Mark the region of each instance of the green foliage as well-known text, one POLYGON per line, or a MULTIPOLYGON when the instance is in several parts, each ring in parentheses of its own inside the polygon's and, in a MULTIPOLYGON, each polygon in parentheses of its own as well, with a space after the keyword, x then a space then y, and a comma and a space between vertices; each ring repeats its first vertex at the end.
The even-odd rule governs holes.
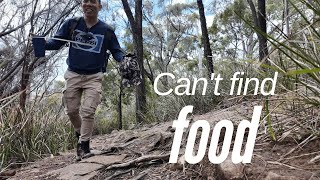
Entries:
POLYGON ((196 5, 196 3, 189 4, 183 3, 177 3, 175 4, 169 5, 165 8, 167 8, 167 12, 168 12, 175 16, 182 16, 186 14, 186 10, 187 11, 191 9, 195 9, 196 5))
POLYGON ((244 0, 236 0, 235 2, 227 6, 225 10, 215 16, 212 25, 209 29, 210 36, 212 37, 213 41, 211 45, 214 52, 219 58, 224 57, 229 57, 235 59, 241 56, 245 55, 249 58, 254 52, 255 42, 250 40, 253 36, 253 32, 245 22, 235 14, 238 13, 243 15, 247 21, 251 21, 252 17, 251 12, 247 4, 244 0))
POLYGON ((0 171, 10 164, 15 165, 20 162, 28 162, 45 157, 51 154, 55 155, 59 152, 74 148, 75 140, 73 129, 68 119, 62 112, 62 108, 56 108, 60 106, 60 98, 56 98, 52 97, 51 103, 46 103, 44 98, 41 103, 37 102, 31 102, 25 112, 20 111, 18 107, 12 104, 8 105, 1 109, 0 134, 1 134, 0 151, 0 171))
POLYGON ((265 116, 268 128, 268 131, 270 136, 273 141, 276 141, 277 139, 275 132, 272 126, 271 117, 269 109, 269 101, 267 96, 265 104, 266 118, 265 116))
MULTIPOLYGON (((107 134, 112 132, 113 130, 118 129, 118 121, 116 117, 112 114, 108 115, 102 118, 96 118, 96 122, 94 128, 93 134, 95 135, 102 134, 107 134)), ((98 112, 96 115, 96 117, 98 117, 102 115, 98 112)))
MULTIPOLYGON (((120 88, 121 78, 117 68, 118 68, 118 64, 116 64, 114 60, 110 60, 108 66, 107 72, 103 79, 102 84, 103 88, 102 97, 102 104, 98 107, 95 118, 96 118, 96 124, 94 130, 94 134, 103 134, 112 132, 112 130, 118 129, 119 121, 119 113, 118 108, 120 92, 120 88)), ((134 88, 123 88, 122 95, 121 94, 122 100, 122 124, 124 129, 132 128, 135 121, 135 117, 134 106, 135 103, 134 98, 134 88)))
MULTIPOLYGON (((289 0, 290 14, 289 20, 290 34, 279 28, 274 26, 274 23, 271 26, 272 31, 267 34, 257 28, 241 14, 237 12, 237 15, 251 27, 255 31, 266 37, 272 46, 270 51, 272 52, 269 56, 269 64, 264 63, 260 63, 260 67, 265 69, 261 74, 265 74, 276 71, 280 73, 280 77, 278 81, 278 87, 282 87, 281 91, 290 95, 286 96, 288 102, 291 102, 292 110, 295 111, 300 111, 295 108, 300 108, 302 101, 304 108, 309 104, 314 107, 320 107, 320 91, 319 87, 320 81, 320 75, 319 71, 320 63, 319 55, 320 48, 317 44, 320 40, 319 27, 320 23, 315 19, 319 18, 319 14, 320 4, 302 0, 289 0)), ((276 134, 272 126, 269 108, 269 101, 267 98, 266 103, 266 111, 267 115, 266 119, 270 137, 274 140, 276 140, 276 134)), ((304 127, 312 128, 312 124, 309 123, 307 119, 303 119, 304 127)), ((300 122, 295 121, 296 126, 300 126, 300 122)), ((272 7, 272 3, 268 3, 268 7, 272 7)), ((284 131, 282 127, 280 131, 284 131)), ((282 10, 284 7, 282 4, 282 10)))

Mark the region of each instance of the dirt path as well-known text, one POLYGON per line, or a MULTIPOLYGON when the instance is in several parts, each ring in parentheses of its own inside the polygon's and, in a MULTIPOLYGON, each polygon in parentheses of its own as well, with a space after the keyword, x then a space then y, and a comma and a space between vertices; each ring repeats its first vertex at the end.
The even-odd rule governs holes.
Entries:
MULTIPOLYGON (((95 156, 80 162, 75 162, 74 152, 63 153, 57 156, 44 159, 31 164, 18 170, 15 176, 8 179, 72 179, 76 180, 99 179, 218 179, 262 179, 271 180, 292 179, 290 180, 300 179, 313 180, 320 179, 320 140, 312 136, 303 140, 306 142, 298 142, 289 136, 279 143, 272 143, 262 131, 260 131, 256 141, 252 163, 245 165, 239 164, 234 166, 229 159, 219 165, 213 165, 206 158, 198 164, 194 165, 188 164, 184 161, 183 156, 179 159, 179 163, 173 165, 167 164, 174 134, 174 129, 171 128, 172 122, 166 122, 167 123, 152 124, 139 129, 123 131, 115 131, 110 134, 94 137, 91 142, 95 156)), ((201 119, 209 121, 211 125, 223 119, 229 119, 236 123, 243 119, 248 119, 240 114, 251 116, 252 110, 245 104, 226 109, 190 117, 194 121, 201 119)), ((184 153, 186 134, 184 133, 183 145, 181 147, 181 154, 184 153)))

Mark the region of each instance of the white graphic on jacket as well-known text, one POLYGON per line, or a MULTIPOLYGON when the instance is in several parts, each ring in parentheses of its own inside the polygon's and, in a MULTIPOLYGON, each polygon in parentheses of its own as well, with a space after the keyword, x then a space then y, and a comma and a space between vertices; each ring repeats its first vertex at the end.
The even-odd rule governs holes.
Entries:
POLYGON ((82 43, 91 44, 87 46, 86 45, 82 45, 74 43, 72 43, 72 46, 73 48, 89 52, 98 53, 102 52, 101 51, 102 46, 104 37, 104 35, 98 34, 94 34, 90 32, 87 33, 79 30, 75 30, 74 35, 74 41, 80 42, 82 43))

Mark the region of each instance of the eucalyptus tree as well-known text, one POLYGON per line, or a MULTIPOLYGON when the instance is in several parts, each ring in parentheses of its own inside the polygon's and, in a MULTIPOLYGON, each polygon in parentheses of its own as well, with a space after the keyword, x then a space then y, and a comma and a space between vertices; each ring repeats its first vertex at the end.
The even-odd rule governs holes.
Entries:
MULTIPOLYGON (((54 54, 49 55, 45 58, 37 58, 33 56, 31 42, 28 36, 31 33, 42 35, 48 35, 53 32, 66 17, 70 16, 74 10, 78 8, 79 3, 74 1, 49 0, 45 2, 37 0, 23 0, 25 1, 13 2, 3 2, 1 11, 3 15, 1 17, 2 19, 0 24, 1 52, 1 64, 0 69, 1 73, 0 78, 0 97, 4 98, 14 93, 21 92, 20 97, 20 105, 22 109, 24 109, 28 94, 30 94, 30 90, 28 91, 33 80, 37 80, 35 72, 46 72, 42 70, 43 67, 54 54)), ((38 80, 45 80, 42 78, 38 78, 38 80)), ((34 85, 38 85, 42 83, 37 83, 34 85)))
POLYGON ((206 19, 205 15, 204 6, 202 0, 197 0, 197 4, 198 6, 200 19, 202 35, 202 42, 204 49, 204 54, 205 58, 207 61, 208 77, 211 77, 211 73, 215 72, 214 71, 213 68, 212 58, 213 58, 209 40, 208 31, 206 23, 206 19))
POLYGON ((141 70, 142 81, 141 82, 136 88, 136 121, 141 124, 144 120, 144 115, 145 115, 147 111, 146 106, 146 96, 145 77, 144 73, 143 52, 143 46, 142 25, 142 21, 143 17, 142 10, 142 0, 135 0, 134 7, 134 16, 131 10, 131 8, 127 0, 121 0, 123 5, 124 10, 127 16, 132 32, 135 52, 137 56, 139 66, 141 70))
MULTIPOLYGON (((168 72, 171 70, 173 71, 174 67, 172 66, 173 62, 182 61, 191 61, 198 52, 196 52, 198 44, 198 33, 197 35, 198 28, 194 25, 197 24, 198 16, 196 12, 196 3, 182 3, 172 4, 168 2, 161 4, 161 10, 158 9, 159 12, 151 11, 145 11, 144 18, 148 25, 144 29, 146 49, 152 57, 151 66, 154 72, 151 74, 156 74, 168 72)), ((164 86, 168 86, 168 80, 164 78, 162 82, 164 86)), ((153 6, 157 6, 155 3, 153 6)))
POLYGON ((265 59, 268 54, 268 48, 267 39, 265 35, 266 33, 267 35, 267 25, 266 6, 266 1, 264 0, 257 0, 257 7, 258 5, 257 9, 256 6, 252 0, 247 0, 248 3, 250 7, 252 13, 252 17, 254 22, 255 28, 259 29, 260 32, 257 33, 258 38, 259 42, 259 60, 262 61, 265 59))
POLYGON ((209 29, 209 34, 212 40, 212 45, 214 54, 216 55, 218 59, 230 59, 234 61, 241 59, 253 58, 255 48, 257 43, 254 36, 254 32, 241 18, 236 14, 241 14, 246 21, 251 21, 251 17, 249 8, 244 0, 237 0, 228 6, 220 13, 215 16, 212 26, 209 29))

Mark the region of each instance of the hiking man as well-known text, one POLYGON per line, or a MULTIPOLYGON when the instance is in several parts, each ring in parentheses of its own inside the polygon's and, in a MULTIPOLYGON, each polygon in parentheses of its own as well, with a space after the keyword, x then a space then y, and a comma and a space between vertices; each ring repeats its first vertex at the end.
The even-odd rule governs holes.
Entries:
MULTIPOLYGON (((70 19, 65 22, 55 35, 54 38, 67 39, 79 42, 79 43, 70 42, 69 54, 67 59, 68 69, 64 75, 66 82, 65 90, 63 92, 63 103, 65 111, 73 125, 78 139, 77 150, 77 160, 79 160, 93 156, 93 155, 90 151, 90 139, 92 135, 95 111, 101 100, 101 94, 103 73, 105 69, 108 53, 105 51, 109 50, 116 61, 120 62, 124 59, 124 54, 120 47, 119 43, 113 29, 103 22, 98 19, 98 14, 102 7, 101 0, 82 0, 81 5, 83 12, 83 17, 76 19, 70 19), (73 30, 69 31, 73 28, 69 28, 76 24, 73 30)), ((49 39, 45 45, 45 50, 59 50, 66 42, 55 39, 49 39)))

